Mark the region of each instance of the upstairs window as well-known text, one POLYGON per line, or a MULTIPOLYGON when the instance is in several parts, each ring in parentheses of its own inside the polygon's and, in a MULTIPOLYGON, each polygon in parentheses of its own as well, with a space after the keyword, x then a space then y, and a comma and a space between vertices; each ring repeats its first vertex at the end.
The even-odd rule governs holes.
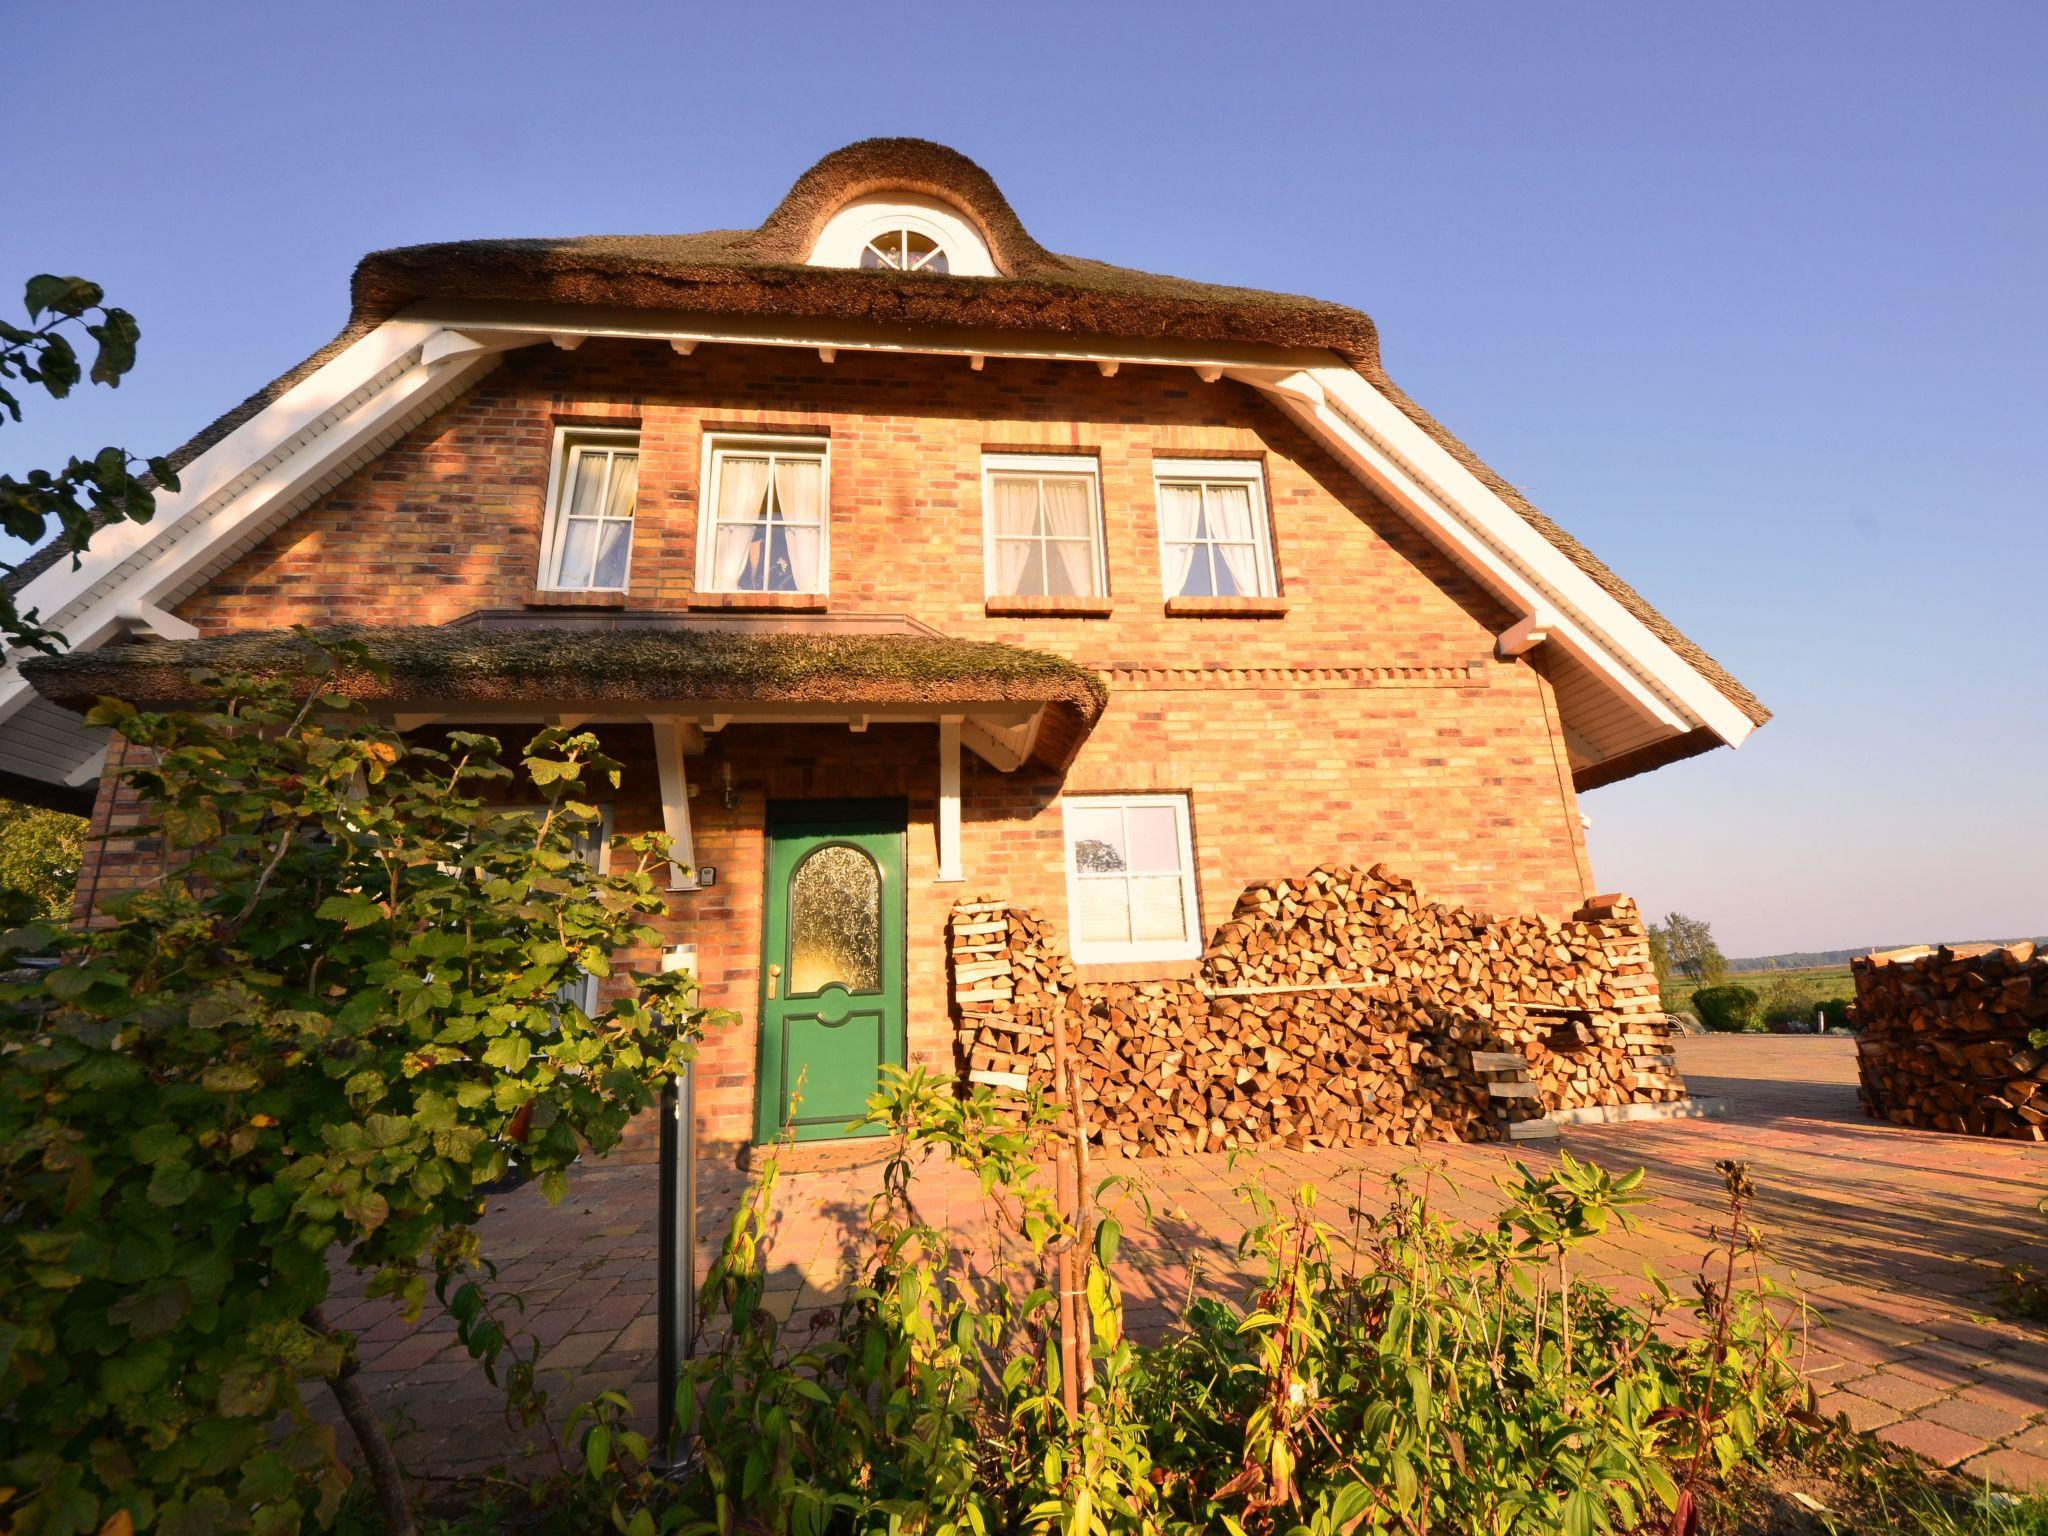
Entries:
POLYGON ((1255 462, 1162 460, 1155 463, 1155 486, 1159 517, 1164 597, 1272 597, 1277 595, 1271 540, 1263 495, 1261 469, 1255 462))
POLYGON ((563 431, 557 434, 550 480, 550 513, 543 539, 540 586, 547 591, 623 591, 627 588, 638 478, 639 442, 637 433, 625 431, 563 431))
POLYGON ((1072 955, 1079 962, 1190 960, 1200 953, 1201 945, 1187 796, 1179 794, 1131 796, 1066 796, 1062 801, 1072 955))
POLYGON ((822 439, 715 437, 709 441, 707 481, 699 543, 698 589, 711 592, 821 594, 826 591, 828 449, 822 439))
POLYGON ((1097 465, 1091 457, 999 455, 984 459, 985 549, 985 591, 990 597, 1102 597, 1107 595, 1097 465))
POLYGON ((860 264, 863 268, 886 268, 898 270, 945 273, 949 270, 947 253, 938 241, 923 231, 905 226, 895 226, 879 231, 868 239, 861 253, 860 264))
POLYGON ((997 272, 989 245, 977 222, 960 208, 946 201, 905 190, 881 190, 848 201, 827 220, 806 259, 815 266, 944 274, 956 277, 994 276, 997 272))

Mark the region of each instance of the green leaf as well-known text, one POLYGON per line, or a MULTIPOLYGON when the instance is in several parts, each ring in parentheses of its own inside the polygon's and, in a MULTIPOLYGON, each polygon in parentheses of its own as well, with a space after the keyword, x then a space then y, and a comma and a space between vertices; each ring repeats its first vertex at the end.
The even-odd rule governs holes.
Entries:
POLYGON ((197 1192, 201 1182, 200 1175, 188 1165, 181 1163, 164 1163, 155 1167, 148 1184, 146 1198, 153 1204, 165 1207, 181 1205, 197 1192))
POLYGON ((518 1034, 507 1034, 494 1039, 484 1052, 483 1063, 515 1075, 523 1071, 531 1058, 532 1044, 526 1036, 518 1034))
POLYGON ((361 1127, 362 1144, 373 1149, 386 1149, 403 1144, 413 1136, 413 1124, 409 1117, 383 1113, 373 1113, 365 1118, 361 1127))
POLYGON ((153 1165, 180 1160, 193 1146, 192 1140, 173 1125, 161 1122, 143 1128, 130 1136, 128 1143, 130 1154, 137 1162, 153 1165))
POLYGON ((99 285, 75 276, 67 277, 44 273, 30 278, 25 286, 24 304, 30 319, 37 319, 46 311, 73 318, 100 304, 105 296, 99 285))
POLYGON ((315 917, 342 922, 345 930, 354 930, 378 921, 385 915, 379 903, 358 892, 327 897, 315 910, 315 917))

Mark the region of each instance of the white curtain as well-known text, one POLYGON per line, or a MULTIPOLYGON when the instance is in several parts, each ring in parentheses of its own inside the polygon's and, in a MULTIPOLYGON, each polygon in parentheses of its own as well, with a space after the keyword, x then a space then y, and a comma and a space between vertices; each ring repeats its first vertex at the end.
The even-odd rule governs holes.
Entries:
POLYGON ((1216 555, 1229 574, 1235 595, 1262 595, 1256 551, 1257 532, 1254 519, 1250 487, 1242 484, 1221 484, 1208 487, 1209 535, 1215 542, 1216 555))
POLYGON ((762 525, 770 471, 767 460, 729 458, 721 461, 713 573, 715 590, 730 591, 761 588, 760 568, 765 550, 765 529, 762 525))
POLYGON ((822 465, 814 459, 776 459, 775 464, 775 487, 777 504, 784 524, 783 534, 790 565, 791 590, 805 593, 821 591, 819 579, 819 557, 822 539, 821 506, 822 465))
POLYGON ((996 570, 994 590, 999 596, 1026 595, 1025 576, 1037 546, 1037 481, 1017 478, 996 478, 993 485, 996 570))
POLYGON ((605 516, 615 519, 630 519, 634 513, 637 488, 638 458, 635 454, 620 453, 613 456, 613 471, 606 501, 605 516))
POLYGON ((1040 482, 1047 540, 1047 586, 1063 595, 1094 595, 1095 584, 1094 533, 1088 481, 1076 476, 1048 476, 1040 482), (1055 581, 1056 568, 1062 579, 1055 581))
POLYGON ((637 484, 638 455, 617 453, 613 458, 611 476, 604 507, 605 520, 600 526, 598 548, 590 585, 597 588, 617 589, 625 586, 629 560, 637 484))
POLYGON ((1160 486, 1160 504, 1162 523, 1162 568, 1165 595, 1169 598, 1184 595, 1198 550, 1195 543, 1202 505, 1202 492, 1198 486, 1160 486))

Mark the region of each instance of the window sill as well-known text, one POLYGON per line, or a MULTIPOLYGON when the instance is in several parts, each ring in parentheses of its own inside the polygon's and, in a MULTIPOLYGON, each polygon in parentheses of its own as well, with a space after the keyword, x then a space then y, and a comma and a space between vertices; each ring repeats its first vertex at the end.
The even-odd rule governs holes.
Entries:
POLYGON ((1113 613, 1113 600, 1107 597, 1041 596, 990 596, 985 599, 985 613, 990 616, 1057 616, 1079 618, 1107 618, 1113 613))
POLYGON ((1225 596, 1219 597, 1181 596, 1165 600, 1165 611, 1167 616, 1256 619, 1285 617, 1289 605, 1283 598, 1259 596, 1225 596))
POLYGON ((698 592, 690 596, 688 606, 694 610, 751 610, 821 612, 828 609, 827 594, 767 592, 734 592, 730 593, 698 592))
POLYGON ((525 601, 524 606, 531 608, 623 608, 627 606, 628 593, 619 591, 583 591, 536 589, 525 601))

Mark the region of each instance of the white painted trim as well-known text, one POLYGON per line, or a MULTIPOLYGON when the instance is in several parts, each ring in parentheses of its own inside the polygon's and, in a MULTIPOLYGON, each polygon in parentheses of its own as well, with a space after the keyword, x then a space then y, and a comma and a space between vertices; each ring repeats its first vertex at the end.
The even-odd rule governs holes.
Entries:
POLYGON ((200 632, 196 626, 155 604, 135 603, 123 608, 118 615, 119 622, 131 629, 155 639, 167 641, 185 641, 199 638, 200 632))
POLYGON ((671 842, 669 890, 692 891, 698 889, 695 871, 693 832, 690 819, 685 762, 689 724, 673 716, 650 719, 654 738, 664 829, 671 842))
POLYGON ((726 589, 715 585, 716 521, 718 474, 725 456, 765 453, 788 457, 815 457, 821 465, 820 485, 818 583, 815 589, 799 595, 829 597, 831 582, 831 457, 830 438, 788 434, 724 432, 706 432, 701 445, 695 590, 706 593, 753 589, 726 589))
POLYGON ((1079 794, 1061 796, 1063 842, 1071 958, 1081 964, 1182 961, 1199 957, 1203 946, 1199 883, 1192 849, 1190 797, 1183 793, 1148 794, 1079 794), (1171 942, 1157 941, 1101 942, 1083 935, 1078 920, 1081 877, 1076 867, 1072 819, 1067 814, 1069 808, 1113 806, 1121 809, 1167 807, 1175 811, 1183 905, 1189 931, 1183 940, 1171 942))
POLYGON ((990 248, 977 225, 959 209, 939 199, 908 192, 886 191, 851 199, 828 219, 806 260, 809 265, 858 268, 869 241, 897 229, 910 229, 933 240, 946 255, 948 275, 964 277, 997 276, 990 248))
POLYGON ((964 880, 961 840, 961 731, 964 717, 956 715, 941 716, 939 724, 939 783, 936 823, 938 867, 936 881, 944 883, 956 883, 964 880))
POLYGON ((102 743, 99 747, 66 775, 64 779, 65 786, 76 788, 92 783, 102 776, 109 749, 108 744, 102 743))
POLYGON ((1755 724, 1729 699, 1441 445, 1353 369, 1334 367, 1315 371, 1327 395, 1343 415, 1380 442, 1411 479, 1475 526, 1502 555, 1536 578, 1568 621, 1552 637, 1586 660, 1596 648, 1605 653, 1603 672, 1618 667, 1633 670, 1682 711, 1687 723, 1704 725, 1734 747, 1755 730, 1755 724))
POLYGON ((1169 601, 1181 595, 1169 588, 1165 550, 1167 543, 1161 487, 1167 485, 1243 484, 1249 489, 1254 523, 1255 561, 1259 592, 1242 595, 1272 598, 1278 595, 1277 559, 1271 515, 1267 500, 1263 460, 1158 458, 1153 460, 1153 485, 1156 533, 1162 596, 1169 601))
POLYGON ((563 499, 567 490, 566 471, 569 454, 574 446, 586 442, 631 443, 638 453, 641 435, 637 428, 613 428, 566 425, 556 427, 552 435, 538 569, 535 576, 536 590, 562 592, 627 592, 630 586, 633 545, 639 532, 637 493, 632 536, 629 540, 626 575, 617 587, 565 587, 559 584, 558 549, 565 514, 563 499))
POLYGON ((1497 654, 1506 660, 1521 656, 1544 644, 1549 638, 1551 629, 1561 622, 1555 613, 1543 609, 1524 616, 1498 635, 1496 641, 1497 654))
MULTIPOLYGON (((1495 496, 1491 498, 1496 509, 1483 525, 1411 475, 1400 460, 1366 434, 1350 415, 1334 408, 1341 375, 1370 390, 1361 377, 1342 369, 1328 369, 1307 380, 1292 374, 1273 379, 1252 370, 1236 371, 1241 380, 1270 393, 1282 410, 1324 445, 1397 511, 1414 523, 1507 606, 1526 616, 1553 604, 1568 613, 1572 606, 1551 583, 1560 582, 1580 593, 1600 591, 1590 579, 1495 496), (1504 554, 1492 535, 1502 517, 1514 523, 1556 557, 1545 564, 1548 582, 1504 554)), ((1573 621, 1552 626, 1550 637, 1612 687, 1642 715, 1666 731, 1679 734, 1697 724, 1643 674, 1645 670, 1573 621)), ((1661 642, 1663 656, 1721 701, 1724 714, 1740 714, 1661 642)), ((1735 744, 1747 730, 1723 738, 1735 744)))
POLYGON ((997 569, 993 482, 997 474, 1085 477, 1089 487, 1093 551, 1094 592, 1088 596, 1106 597, 1110 595, 1107 558, 1107 538, 1103 508, 1099 457, 1092 453, 1077 452, 1064 454, 1029 454, 983 453, 981 464, 981 477, 985 598, 1000 598, 1016 595, 998 591, 994 584, 997 569))

